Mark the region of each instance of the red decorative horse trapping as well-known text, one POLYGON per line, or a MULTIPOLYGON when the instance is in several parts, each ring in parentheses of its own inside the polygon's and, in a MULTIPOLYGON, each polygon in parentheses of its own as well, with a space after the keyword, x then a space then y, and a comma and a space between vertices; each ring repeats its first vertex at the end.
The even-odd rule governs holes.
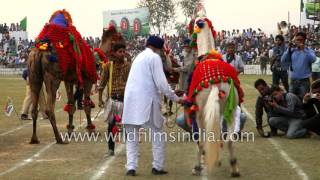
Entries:
POLYGON ((39 35, 36 40, 36 46, 39 50, 46 51, 50 51, 51 55, 48 56, 49 61, 54 62, 59 61, 60 68, 65 78, 68 70, 74 69, 76 70, 78 79, 82 86, 83 82, 82 73, 86 73, 86 76, 88 76, 92 82, 96 83, 98 76, 96 72, 95 59, 93 53, 87 43, 82 38, 80 34, 72 24, 72 20, 70 14, 65 10, 59 10, 54 13, 50 19, 49 23, 45 25, 43 29, 39 35))
POLYGON ((227 63, 221 60, 217 59, 207 59, 197 65, 193 73, 191 85, 190 84, 188 98, 194 101, 194 97, 204 88, 208 88, 210 84, 211 85, 217 84, 223 82, 231 83, 232 79, 234 84, 237 89, 239 97, 239 103, 243 102, 244 93, 240 86, 240 82, 238 78, 236 70, 230 65, 227 63))

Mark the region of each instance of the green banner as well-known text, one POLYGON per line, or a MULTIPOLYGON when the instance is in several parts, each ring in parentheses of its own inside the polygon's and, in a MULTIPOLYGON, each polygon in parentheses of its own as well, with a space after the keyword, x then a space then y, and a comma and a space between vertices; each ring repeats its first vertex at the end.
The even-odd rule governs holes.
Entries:
POLYGON ((20 26, 21 30, 26 31, 27 29, 27 17, 24 17, 20 22, 20 26))

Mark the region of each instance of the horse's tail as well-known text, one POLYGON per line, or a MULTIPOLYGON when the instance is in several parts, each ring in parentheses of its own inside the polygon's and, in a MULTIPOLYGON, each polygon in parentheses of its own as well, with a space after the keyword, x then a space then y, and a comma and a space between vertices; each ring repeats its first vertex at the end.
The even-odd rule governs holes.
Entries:
POLYGON ((219 90, 217 86, 212 86, 211 90, 209 94, 207 102, 204 107, 204 117, 206 126, 206 130, 207 136, 205 143, 205 153, 206 161, 208 168, 209 171, 213 169, 214 166, 217 162, 219 158, 220 138, 221 131, 220 128, 220 111, 219 94, 219 90), (214 135, 214 141, 212 141, 212 139, 207 137, 213 137, 212 136, 214 135))
POLYGON ((29 79, 30 85, 34 83, 41 84, 42 87, 43 77, 42 64, 41 60, 41 56, 40 51, 34 48, 34 49, 31 50, 28 57, 28 63, 29 79))

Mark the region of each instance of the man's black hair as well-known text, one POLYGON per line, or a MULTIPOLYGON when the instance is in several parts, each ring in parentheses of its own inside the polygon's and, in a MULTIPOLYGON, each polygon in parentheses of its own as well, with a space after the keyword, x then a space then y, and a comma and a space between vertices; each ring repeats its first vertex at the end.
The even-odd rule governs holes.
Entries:
POLYGON ((257 79, 254 84, 254 85, 256 89, 259 85, 261 85, 267 86, 267 84, 264 79, 257 79))
POLYGON ((282 35, 278 35, 274 38, 277 39, 281 40, 280 41, 284 42, 284 37, 282 35))
POLYGON ((281 87, 276 85, 274 85, 270 88, 270 92, 271 94, 275 91, 283 91, 281 87))
POLYGON ((311 84, 312 89, 315 89, 320 87, 320 79, 317 80, 312 82, 312 86, 311 84))
POLYGON ((226 44, 226 47, 229 48, 233 48, 237 45, 234 44, 236 43, 230 42, 226 44))
POLYGON ((127 47, 123 44, 121 43, 117 43, 112 46, 112 51, 115 52, 120 49, 123 48, 124 49, 127 47))
POLYGON ((305 41, 307 37, 306 33, 302 32, 298 32, 295 36, 300 36, 304 38, 305 41))

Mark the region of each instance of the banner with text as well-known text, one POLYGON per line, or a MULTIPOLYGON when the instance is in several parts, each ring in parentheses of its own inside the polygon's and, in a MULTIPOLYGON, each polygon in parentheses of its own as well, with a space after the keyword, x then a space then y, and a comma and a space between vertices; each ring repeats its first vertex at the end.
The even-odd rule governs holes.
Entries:
POLYGON ((116 10, 104 11, 103 14, 103 27, 106 28, 110 26, 108 25, 114 25, 117 29, 118 30, 123 33, 123 34, 126 38, 130 38, 137 35, 140 36, 145 36, 149 35, 150 30, 149 23, 149 16, 150 18, 149 9, 145 7, 143 8, 130 9, 122 10, 116 10))

